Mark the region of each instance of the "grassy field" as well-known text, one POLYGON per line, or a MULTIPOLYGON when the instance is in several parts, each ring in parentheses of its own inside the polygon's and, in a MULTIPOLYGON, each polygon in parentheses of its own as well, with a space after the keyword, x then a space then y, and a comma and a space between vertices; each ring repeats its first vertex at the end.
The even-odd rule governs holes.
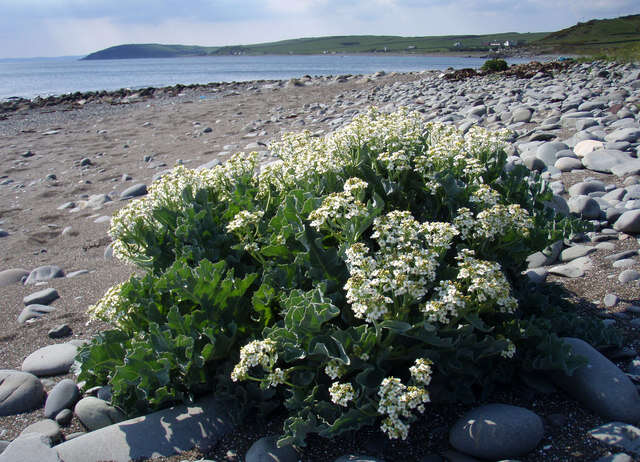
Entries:
POLYGON ((545 52, 604 56, 627 60, 640 59, 640 15, 632 15, 613 19, 593 20, 583 23, 552 33, 541 39, 531 43, 532 48, 545 52))
POLYGON ((295 39, 268 43, 218 47, 151 44, 130 44, 111 47, 88 55, 85 59, 102 59, 147 58, 187 56, 227 55, 242 54, 253 55, 276 54, 294 54, 298 55, 332 53, 414 53, 418 54, 469 51, 487 51, 491 48, 498 48, 494 43, 504 44, 507 40, 512 44, 526 45, 547 35, 546 33, 503 33, 499 34, 482 35, 410 37, 388 36, 339 36, 295 39))

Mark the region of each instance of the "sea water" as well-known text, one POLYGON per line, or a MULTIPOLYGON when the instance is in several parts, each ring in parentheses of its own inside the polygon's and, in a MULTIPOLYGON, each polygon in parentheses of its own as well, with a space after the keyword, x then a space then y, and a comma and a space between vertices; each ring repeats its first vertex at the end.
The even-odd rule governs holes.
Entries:
MULTIPOLYGON (((78 92, 171 86, 178 84, 204 84, 212 82, 289 79, 306 75, 317 76, 352 74, 370 74, 378 71, 399 72, 469 68, 479 68, 486 58, 441 56, 337 55, 269 55, 265 56, 228 56, 105 60, 82 60, 78 57, 20 59, 0 59, 0 101, 13 97, 32 98, 39 96, 43 97, 78 92)), ((509 64, 529 61, 525 59, 509 59, 509 64)))

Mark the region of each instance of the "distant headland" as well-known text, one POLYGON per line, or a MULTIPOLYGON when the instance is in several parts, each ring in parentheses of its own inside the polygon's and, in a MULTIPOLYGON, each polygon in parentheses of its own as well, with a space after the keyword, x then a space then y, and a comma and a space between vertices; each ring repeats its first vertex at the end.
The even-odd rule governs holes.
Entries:
POLYGON ((554 32, 517 33, 513 32, 483 35, 460 35, 415 37, 360 35, 303 38, 256 44, 212 47, 183 45, 147 44, 125 44, 111 47, 86 55, 85 60, 189 57, 190 56, 271 55, 341 54, 350 53, 429 54, 489 53, 506 56, 521 54, 565 53, 570 54, 598 54, 610 51, 640 46, 640 14, 601 20, 596 19, 554 32))

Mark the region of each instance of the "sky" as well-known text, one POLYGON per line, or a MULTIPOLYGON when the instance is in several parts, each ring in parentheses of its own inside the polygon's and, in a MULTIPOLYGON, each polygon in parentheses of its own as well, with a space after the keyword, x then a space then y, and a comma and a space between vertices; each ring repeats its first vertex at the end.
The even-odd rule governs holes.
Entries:
POLYGON ((600 19, 640 13, 640 0, 292 0, 0 0, 0 58, 68 56, 83 55, 108 47, 128 43, 156 43, 213 46, 259 43, 294 38, 339 35, 389 35, 412 36, 478 34, 506 32, 550 32, 592 19, 600 19))

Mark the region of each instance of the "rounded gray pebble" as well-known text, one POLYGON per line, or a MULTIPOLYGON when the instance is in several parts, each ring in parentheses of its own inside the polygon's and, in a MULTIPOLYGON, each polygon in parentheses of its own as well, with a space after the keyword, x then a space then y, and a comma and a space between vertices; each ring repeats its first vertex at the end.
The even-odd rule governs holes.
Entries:
POLYGON ((449 437, 450 444, 457 450, 475 457, 497 460, 525 455, 535 448, 544 435, 543 423, 540 417, 531 411, 525 408, 503 404, 489 404, 474 409, 468 412, 457 421, 450 430, 449 437))
POLYGON ((624 283, 626 283, 634 281, 640 279, 640 273, 637 271, 632 269, 628 269, 628 270, 623 271, 618 277, 619 282, 624 283))

